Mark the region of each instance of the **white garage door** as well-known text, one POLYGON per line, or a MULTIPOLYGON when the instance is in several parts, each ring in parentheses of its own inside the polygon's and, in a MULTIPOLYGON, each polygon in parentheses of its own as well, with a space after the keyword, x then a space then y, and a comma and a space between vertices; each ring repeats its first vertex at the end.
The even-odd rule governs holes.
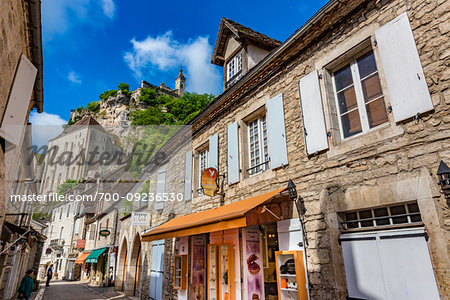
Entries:
POLYGON ((343 234, 340 239, 343 253, 349 297, 355 299, 385 299, 406 300, 439 299, 437 287, 427 246, 424 229, 403 229, 374 232, 343 234))

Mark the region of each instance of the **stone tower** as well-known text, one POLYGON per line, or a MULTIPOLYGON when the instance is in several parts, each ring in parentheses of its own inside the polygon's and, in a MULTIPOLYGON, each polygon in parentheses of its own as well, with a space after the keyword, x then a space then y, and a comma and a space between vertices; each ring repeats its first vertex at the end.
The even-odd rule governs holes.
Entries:
POLYGON ((182 72, 182 68, 180 66, 180 70, 178 75, 175 81, 175 87, 176 91, 181 98, 184 95, 185 91, 185 78, 182 72))

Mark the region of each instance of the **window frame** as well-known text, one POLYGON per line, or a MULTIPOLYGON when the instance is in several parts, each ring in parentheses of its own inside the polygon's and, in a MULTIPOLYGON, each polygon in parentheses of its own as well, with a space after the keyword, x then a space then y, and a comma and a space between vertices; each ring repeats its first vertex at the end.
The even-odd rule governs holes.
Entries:
POLYGON ((204 195, 201 183, 201 179, 202 173, 204 170, 208 168, 209 149, 209 145, 207 146, 202 148, 197 151, 198 157, 197 161, 198 175, 198 181, 197 192, 199 196, 204 195), (205 167, 202 171, 202 155, 204 152, 205 154, 204 158, 205 162, 204 163, 205 167))
POLYGON ((370 44, 365 47, 358 48, 360 52, 345 53, 336 59, 339 63, 333 67, 327 68, 331 78, 332 89, 331 93, 334 100, 333 104, 337 114, 337 119, 339 130, 339 136, 341 141, 347 140, 376 129, 390 123, 390 120, 388 114, 388 104, 386 100, 386 96, 387 94, 383 87, 379 63, 375 54, 375 50, 370 44), (386 115, 387 121, 373 127, 370 127, 366 105, 380 99, 383 98, 384 107, 386 110, 386 115), (349 113, 357 108, 361 128, 361 132, 345 137, 342 122, 342 116, 349 113), (368 78, 378 73, 378 81, 380 86, 381 94, 375 98, 366 103, 364 99, 362 84, 361 81, 368 78), (338 93, 352 86, 354 87, 357 107, 342 114, 339 107, 338 93), (375 61, 376 71, 367 75, 362 79, 360 77, 358 65, 358 59, 359 59, 370 53, 371 51, 375 61), (349 66, 352 77, 352 84, 338 91, 336 87, 336 82, 335 75, 337 71, 349 66))
MULTIPOLYGON (((247 130, 246 134, 247 152, 247 164, 246 172, 249 177, 257 175, 266 171, 270 169, 270 158, 269 139, 268 134, 267 119, 265 111, 264 113, 261 113, 246 121, 247 130), (258 120, 257 128, 258 132, 259 154, 259 158, 260 162, 252 167, 252 159, 251 140, 250 142, 251 136, 250 132, 252 127, 251 124, 258 120), (265 129, 265 138, 263 132, 263 121, 264 119, 265 129), (267 145, 267 152, 265 151, 264 142, 264 138, 267 145), (267 154, 267 160, 263 159, 267 154), (251 171, 256 168, 258 171, 251 171)), ((257 151, 255 148, 253 152, 257 151)))
POLYGON ((228 87, 235 82, 241 78, 242 78, 243 66, 243 60, 242 49, 241 49, 233 56, 227 61, 226 66, 226 82, 228 87), (230 75, 230 70, 232 63, 234 67, 234 73, 230 75), (239 69, 236 68, 239 67, 239 69))

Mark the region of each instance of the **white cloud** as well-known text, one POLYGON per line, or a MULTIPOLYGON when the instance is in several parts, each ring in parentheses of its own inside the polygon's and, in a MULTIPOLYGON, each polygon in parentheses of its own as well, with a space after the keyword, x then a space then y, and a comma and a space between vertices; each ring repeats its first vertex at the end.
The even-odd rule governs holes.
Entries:
POLYGON ((155 67, 160 71, 173 73, 176 72, 179 66, 183 66, 184 71, 186 78, 186 90, 201 93, 216 93, 220 92, 222 79, 219 72, 210 62, 210 58, 212 51, 212 47, 209 43, 208 37, 199 37, 192 39, 185 43, 182 43, 174 39, 171 30, 164 34, 154 37, 149 36, 140 42, 135 39, 130 40, 133 46, 131 51, 125 53, 124 60, 138 79, 143 79, 143 73, 149 73, 151 68, 155 67))
POLYGON ((43 33, 44 40, 47 41, 51 40, 56 36, 67 33, 71 29, 86 24, 91 27, 100 27, 104 26, 105 21, 114 17, 115 11, 115 5, 113 0, 104 0, 100 1, 96 0, 47 0, 42 2, 42 11, 43 33))
POLYGON ((111 19, 114 17, 115 13, 115 5, 113 1, 114 0, 102 0, 102 8, 104 13, 107 17, 111 19))
POLYGON ((68 80, 74 83, 82 83, 82 81, 79 75, 73 71, 70 71, 67 77, 68 80))
POLYGON ((32 125, 32 143, 37 146, 48 145, 48 141, 53 138, 60 134, 63 130, 63 125, 67 123, 67 121, 63 119, 58 115, 42 112, 44 113, 31 112, 29 119, 32 125))

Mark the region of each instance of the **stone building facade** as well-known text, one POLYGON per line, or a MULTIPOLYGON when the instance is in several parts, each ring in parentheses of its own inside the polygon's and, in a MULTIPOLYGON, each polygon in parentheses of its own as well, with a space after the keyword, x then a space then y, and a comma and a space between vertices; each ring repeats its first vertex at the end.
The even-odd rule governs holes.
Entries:
MULTIPOLYGON (((39 113, 43 111, 42 56, 41 15, 40 1, 30 1, 13 0, 0 2, 0 26, 2 30, 0 34, 0 67, 2 71, 0 77, 0 138, 2 146, 0 153, 0 228, 2 245, 0 257, 0 298, 13 297, 20 279, 24 275, 25 268, 33 266, 33 262, 28 255, 35 253, 37 245, 43 240, 36 241, 35 237, 28 243, 12 243, 19 237, 23 235, 29 235, 31 217, 28 204, 25 211, 18 211, 14 208, 8 212, 7 201, 12 189, 21 185, 17 180, 33 174, 32 167, 20 164, 5 166, 5 153, 8 152, 10 163, 19 162, 26 153, 22 153, 24 144, 24 138, 27 139, 25 130, 31 110, 36 108, 39 113), (7 221, 6 214, 10 214, 7 221)), ((32 176, 26 179, 33 181, 32 176)))
MULTIPOLYGON (((181 230, 190 230, 194 225, 180 225, 178 220, 190 220, 189 215, 206 218, 202 211, 213 215, 213 208, 221 210, 255 197, 283 191, 290 179, 295 183, 300 203, 306 210, 294 210, 284 196, 280 196, 278 218, 289 220, 301 218, 305 244, 300 247, 305 255, 308 294, 313 299, 344 299, 348 297, 373 297, 373 291, 380 287, 382 298, 395 299, 403 297, 415 298, 446 299, 449 287, 447 272, 449 265, 447 246, 449 238, 448 203, 439 187, 436 174, 440 161, 449 162, 449 108, 450 102, 448 62, 449 52, 448 1, 370 1, 331 1, 280 46, 272 51, 238 80, 225 86, 226 90, 191 122, 193 132, 192 151, 179 149, 178 163, 184 167, 167 167, 166 176, 183 179, 183 171, 189 169, 190 177, 185 171, 183 185, 165 185, 167 191, 185 191, 185 207, 152 206, 149 228, 131 228, 142 236, 142 244, 165 253, 162 259, 147 246, 145 260, 151 267, 155 258, 163 262, 162 283, 164 288, 156 299, 184 299, 196 292, 189 277, 187 290, 173 291, 174 261, 172 256, 195 243, 195 239, 183 240, 181 230), (217 168, 219 175, 219 193, 211 198, 203 194, 199 184, 200 174, 207 166, 217 168), (363 275, 383 272, 376 268, 382 268, 388 278, 384 281, 375 275, 371 278, 363 275), (384 255, 380 258, 371 252, 375 249, 384 255), (402 284, 408 287, 400 291, 396 288, 402 284), (191 212, 178 210, 190 206, 191 212), (409 271, 396 273, 400 268, 409 271), (186 185, 193 187, 186 193, 186 185)), ((148 273, 141 277, 141 298, 156 291, 152 281, 159 276, 148 273)), ((154 170, 150 192, 158 193, 158 175, 162 172, 154 170)), ((247 299, 248 295, 236 286, 235 299, 247 299)), ((237 232, 224 230, 220 239, 224 240, 237 232)), ((232 242, 237 255, 242 236, 237 234, 238 243, 232 242)), ((221 58, 225 63, 232 61, 234 53, 221 58)), ((209 241, 216 241, 216 234, 209 233, 209 241)), ((235 36, 236 40, 244 47, 244 41, 235 36)), ((190 266, 193 253, 187 253, 190 266)), ((267 207, 256 211, 261 215, 267 207)), ((131 239, 138 234, 127 233, 131 239)))

